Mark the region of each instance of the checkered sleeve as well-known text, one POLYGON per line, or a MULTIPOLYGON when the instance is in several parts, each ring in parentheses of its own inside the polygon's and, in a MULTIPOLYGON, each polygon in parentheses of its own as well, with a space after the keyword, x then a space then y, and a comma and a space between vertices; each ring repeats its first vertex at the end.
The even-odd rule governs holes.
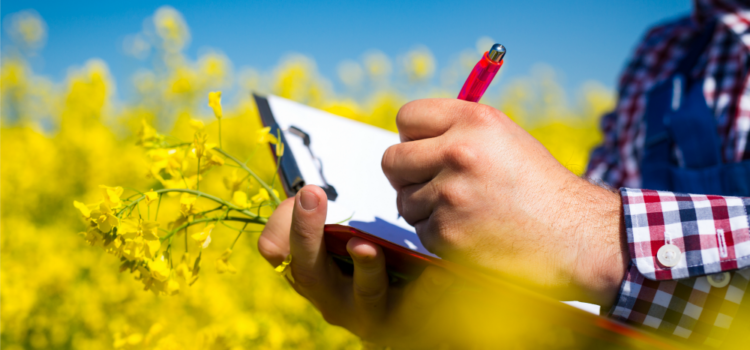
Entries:
POLYGON ((670 192, 622 188, 621 195, 631 261, 614 306, 610 310, 610 316, 625 322, 653 329, 659 333, 679 337, 691 343, 717 347, 722 345, 738 312, 750 279, 750 239, 748 229, 748 211, 750 199, 737 197, 682 194, 670 192), (670 267, 662 265, 657 252, 665 245, 675 245, 679 250, 670 267), (718 283, 723 279, 728 279, 728 283, 718 283))
POLYGON ((693 277, 733 270, 750 266, 750 235, 748 219, 748 208, 750 208, 750 198, 723 196, 684 194, 661 191, 622 188, 621 192, 625 224, 630 255, 635 266, 646 278, 654 280, 669 280, 693 277), (680 250, 676 255, 677 263, 671 267, 663 266, 657 255, 664 245, 674 245, 680 250))

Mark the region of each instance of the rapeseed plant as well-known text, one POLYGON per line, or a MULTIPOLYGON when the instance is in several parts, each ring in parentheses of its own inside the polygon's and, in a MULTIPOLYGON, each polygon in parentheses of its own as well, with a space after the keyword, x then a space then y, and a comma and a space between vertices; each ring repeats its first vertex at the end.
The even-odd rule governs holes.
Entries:
MULTIPOLYGON (((133 80, 134 96, 126 101, 117 100, 114 81, 105 62, 94 59, 71 69, 65 81, 56 82, 34 72, 29 57, 38 54, 47 37, 45 23, 34 11, 11 16, 8 27, 16 49, 4 50, 0 78, 0 143, 1 191, 0 340, 5 349, 136 349, 359 348, 359 341, 343 329, 328 325, 310 304, 300 296, 257 254, 256 239, 265 221, 283 197, 270 147, 275 147, 277 155, 284 156, 284 145, 267 129, 262 128, 249 90, 274 94, 395 132, 395 112, 409 99, 430 96, 453 96, 454 87, 430 85, 439 67, 427 48, 420 48, 396 61, 377 51, 368 52, 359 63, 351 92, 336 94, 309 57, 293 56, 283 60, 269 75, 249 70, 236 75, 227 56, 210 51, 193 60, 184 51, 190 40, 190 31, 180 12, 170 7, 161 7, 147 23, 147 28, 136 36, 150 42, 139 46, 153 48, 154 67, 137 72, 133 80), (228 92, 233 82, 238 92, 235 97, 228 92)), ((569 107, 551 72, 542 69, 530 78, 509 83, 502 96, 490 95, 482 102, 497 106, 543 142, 560 161, 577 173, 582 173, 590 147, 600 140, 595 120, 612 105, 612 94, 598 84, 588 87, 579 108, 569 107)))

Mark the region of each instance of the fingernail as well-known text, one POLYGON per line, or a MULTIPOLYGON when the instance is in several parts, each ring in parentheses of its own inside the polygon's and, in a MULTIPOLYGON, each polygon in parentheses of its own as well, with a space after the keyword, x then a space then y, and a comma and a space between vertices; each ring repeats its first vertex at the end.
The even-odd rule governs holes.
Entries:
POLYGON ((300 197, 300 203, 303 209, 311 211, 317 208, 319 204, 319 200, 317 196, 313 193, 308 191, 302 190, 300 197))

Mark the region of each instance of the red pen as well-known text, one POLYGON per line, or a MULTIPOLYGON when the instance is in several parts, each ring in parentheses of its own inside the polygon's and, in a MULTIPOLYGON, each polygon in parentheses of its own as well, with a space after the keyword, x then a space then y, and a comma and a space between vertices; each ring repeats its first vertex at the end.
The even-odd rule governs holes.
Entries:
POLYGON ((457 99, 460 99, 473 102, 477 102, 482 96, 502 65, 506 50, 504 46, 500 44, 494 44, 488 52, 485 52, 482 58, 475 66, 463 86, 457 99))

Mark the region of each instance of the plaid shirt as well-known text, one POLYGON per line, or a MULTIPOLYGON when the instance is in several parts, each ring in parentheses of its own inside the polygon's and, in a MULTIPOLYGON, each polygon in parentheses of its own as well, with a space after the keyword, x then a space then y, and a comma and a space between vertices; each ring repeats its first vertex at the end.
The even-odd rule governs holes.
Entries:
POLYGON ((643 155, 645 132, 644 114, 646 94, 653 86, 669 78, 686 52, 691 39, 698 34, 708 19, 717 18, 717 24, 713 37, 691 74, 704 80, 703 90, 708 105, 716 117, 724 162, 736 162, 750 159, 750 146, 748 139, 750 124, 750 5, 728 0, 696 0, 694 14, 653 28, 646 34, 620 79, 618 102, 615 111, 603 117, 601 125, 605 136, 603 144, 593 151, 587 174, 588 178, 620 188, 631 262, 616 302, 609 312, 611 317, 685 340, 692 344, 720 346, 730 338, 750 331, 746 323, 735 320, 744 318, 750 299, 743 301, 750 277, 750 240, 748 213, 750 198, 676 193, 641 189, 640 161, 643 155), (671 268, 662 266, 656 256, 658 250, 666 244, 676 245, 682 254, 677 265, 671 268), (729 285, 719 288, 717 273, 727 277, 728 271, 729 285))

